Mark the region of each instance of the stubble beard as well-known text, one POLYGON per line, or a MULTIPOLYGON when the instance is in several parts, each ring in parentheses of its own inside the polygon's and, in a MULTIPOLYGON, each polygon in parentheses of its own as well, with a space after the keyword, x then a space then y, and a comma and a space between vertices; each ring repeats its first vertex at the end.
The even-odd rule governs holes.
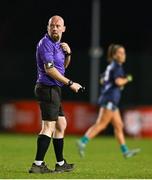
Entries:
POLYGON ((55 42, 58 42, 60 40, 60 36, 57 34, 52 34, 51 37, 55 42))

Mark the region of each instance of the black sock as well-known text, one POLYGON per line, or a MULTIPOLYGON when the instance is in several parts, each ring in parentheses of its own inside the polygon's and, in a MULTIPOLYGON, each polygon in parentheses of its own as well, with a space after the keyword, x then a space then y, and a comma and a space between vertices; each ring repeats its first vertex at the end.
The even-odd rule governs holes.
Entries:
POLYGON ((63 153, 64 139, 63 138, 57 139, 54 138, 53 141, 54 149, 56 157, 57 162, 63 161, 63 153))
POLYGON ((44 158, 49 146, 51 138, 45 135, 42 134, 38 136, 37 143, 37 151, 36 155, 35 160, 42 161, 44 160, 44 158))

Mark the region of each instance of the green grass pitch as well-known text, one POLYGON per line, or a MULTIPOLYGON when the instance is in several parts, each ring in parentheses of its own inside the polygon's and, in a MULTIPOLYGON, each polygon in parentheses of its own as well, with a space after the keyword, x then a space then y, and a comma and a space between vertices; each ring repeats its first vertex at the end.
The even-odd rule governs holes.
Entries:
MULTIPOLYGON (((76 164, 76 169, 72 172, 68 173, 56 174, 29 174, 28 171, 29 167, 30 167, 35 155, 36 141, 37 135, 28 135, 0 134, 0 178, 3 179, 7 178, 14 179, 14 178, 19 179, 57 179, 78 179, 76 178, 85 179, 106 179, 104 178, 111 179, 111 178, 116 179, 132 178, 141 179, 152 178, 152 139, 127 139, 127 142, 130 148, 136 147, 140 147, 142 150, 140 154, 132 158, 128 159, 124 159, 121 154, 119 147, 116 141, 113 137, 98 137, 91 141, 88 145, 86 152, 86 158, 81 159, 77 153, 75 142, 78 137, 72 136, 66 136, 65 141, 65 149, 64 153, 67 160, 76 164)), ((47 153, 45 160, 50 168, 54 168, 55 162, 55 158, 52 143, 49 150, 47 153)))

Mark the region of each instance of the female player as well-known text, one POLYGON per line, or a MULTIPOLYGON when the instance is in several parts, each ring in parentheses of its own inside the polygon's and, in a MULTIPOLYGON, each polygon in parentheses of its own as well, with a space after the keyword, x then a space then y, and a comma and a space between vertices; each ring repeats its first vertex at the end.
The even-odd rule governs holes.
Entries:
POLYGON ((97 135, 106 128, 109 123, 113 123, 112 124, 114 128, 115 135, 120 145, 120 150, 121 148, 122 153, 126 158, 131 157, 136 154, 141 150, 137 149, 129 150, 126 144, 124 135, 123 130, 123 124, 118 106, 121 96, 121 92, 123 88, 127 83, 132 81, 132 76, 130 75, 125 75, 123 68, 123 64, 125 63, 126 57, 125 48, 121 45, 117 44, 113 44, 109 46, 108 51, 108 60, 110 64, 108 65, 104 74, 100 81, 102 84, 101 90, 101 94, 99 98, 99 103, 100 107, 98 116, 95 123, 89 128, 83 137, 79 140, 77 142, 78 149, 81 156, 83 157, 85 148, 90 139, 94 138, 97 135))

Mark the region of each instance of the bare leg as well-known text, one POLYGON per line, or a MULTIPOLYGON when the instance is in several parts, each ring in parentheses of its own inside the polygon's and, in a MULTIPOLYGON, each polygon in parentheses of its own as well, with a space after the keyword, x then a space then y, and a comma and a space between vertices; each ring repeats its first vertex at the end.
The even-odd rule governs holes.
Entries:
POLYGON ((77 142, 78 151, 81 157, 84 157, 84 150, 90 138, 91 139, 95 137, 95 136, 99 134, 99 132, 103 131, 107 126, 111 120, 113 116, 113 111, 103 108, 100 108, 98 116, 95 124, 90 127, 82 138, 79 140, 77 142))
POLYGON ((125 144, 126 143, 125 140, 123 129, 123 123, 120 115, 120 111, 118 110, 117 109, 114 113, 114 115, 112 119, 112 123, 114 128, 115 135, 120 145, 121 144, 125 144))
POLYGON ((63 116, 59 116, 57 122, 56 123, 55 130, 53 134, 53 138, 63 138, 64 137, 64 133, 67 126, 67 122, 65 117, 63 116))
POLYGON ((56 121, 43 121, 42 119, 42 128, 39 134, 41 135, 41 134, 45 135, 49 137, 51 137, 55 129, 55 127, 56 121))
POLYGON ((124 156, 124 157, 128 158, 133 156, 140 152, 140 149, 137 149, 129 150, 126 144, 125 139, 124 133, 123 130, 123 124, 119 110, 118 110, 114 112, 114 117, 113 115, 112 123, 114 127, 115 135, 120 145, 121 150, 124 156))
POLYGON ((93 138, 106 128, 109 123, 111 120, 113 116, 113 112, 110 110, 102 108, 100 108, 98 117, 97 118, 96 123, 89 128, 85 134, 85 136, 86 136, 90 139, 92 139, 93 138))

